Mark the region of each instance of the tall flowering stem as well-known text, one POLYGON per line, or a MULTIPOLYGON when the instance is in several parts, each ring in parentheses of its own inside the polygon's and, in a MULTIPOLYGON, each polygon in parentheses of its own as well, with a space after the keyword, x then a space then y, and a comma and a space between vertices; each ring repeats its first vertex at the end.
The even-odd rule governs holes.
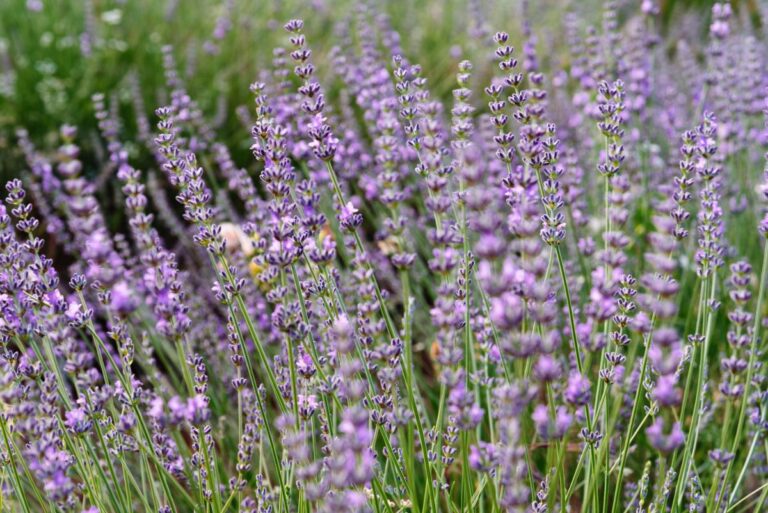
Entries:
MULTIPOLYGON (((293 71, 303 82, 298 92, 304 97, 301 105, 303 111, 310 115, 312 119, 308 132, 312 140, 311 146, 315 156, 324 162, 339 208, 338 219, 341 226, 352 233, 358 258, 363 261, 375 293, 379 309, 384 320, 390 338, 396 338, 397 333, 370 263, 367 259, 365 248, 358 232, 358 228, 362 223, 362 216, 351 202, 345 200, 333 162, 339 140, 334 136, 323 112, 325 101, 321 85, 313 77, 315 69, 310 60, 312 51, 306 46, 306 37, 302 34, 303 20, 290 20, 284 27, 291 35, 290 40, 295 49, 291 53, 292 58, 297 64, 293 71)), ((415 403, 415 395, 412 388, 406 394, 409 405, 416 421, 418 436, 422 449, 427 446, 421 414, 415 403)), ((409 377, 412 370, 407 368, 401 359, 407 388, 415 382, 409 377)), ((428 459, 424 458, 425 476, 430 476, 428 459)), ((431 490, 428 486, 425 491, 425 500, 431 496, 431 490)))

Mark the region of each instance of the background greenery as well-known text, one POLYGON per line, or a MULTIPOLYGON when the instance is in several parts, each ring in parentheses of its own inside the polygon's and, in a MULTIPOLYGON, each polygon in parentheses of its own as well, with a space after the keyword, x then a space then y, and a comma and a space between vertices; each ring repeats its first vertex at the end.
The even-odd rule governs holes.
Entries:
MULTIPOLYGON (((249 102, 248 85, 271 60, 272 49, 286 43, 281 26, 287 18, 304 17, 310 41, 315 53, 326 53, 337 38, 327 37, 346 17, 354 16, 356 2, 345 0, 234 0, 232 27, 214 56, 202 50, 206 41, 210 41, 217 19, 224 13, 226 0, 42 0, 43 9, 39 13, 27 9, 27 0, 3 0, 0 4, 0 70, 3 74, 0 90, 0 179, 18 176, 22 165, 15 143, 15 130, 25 127, 35 142, 44 147, 63 123, 79 126, 84 159, 92 170, 98 166, 98 153, 90 141, 97 138, 90 95, 99 91, 113 97, 129 115, 122 116, 124 140, 130 140, 134 129, 128 76, 135 73, 148 113, 164 101, 161 46, 171 44, 188 90, 207 115, 223 121, 216 134, 235 151, 236 160, 246 160, 247 135, 234 114, 236 107, 249 102), (90 19, 95 37, 91 55, 84 55, 79 43, 90 19)), ((459 57, 474 53, 486 43, 472 38, 467 31, 473 21, 468 0, 399 0, 382 2, 402 40, 404 52, 427 71, 433 90, 448 98, 459 57)), ((531 1, 529 11, 539 33, 539 44, 545 47, 542 59, 559 58, 554 54, 562 44, 560 0, 531 1)), ((486 20, 488 30, 520 31, 521 1, 477 0, 493 16, 486 20)), ((691 9, 706 17, 711 0, 662 0, 661 5, 666 27, 673 26, 681 15, 691 9)), ((570 7, 599 23, 601 1, 572 1, 570 7)), ((329 60, 317 58, 326 85, 334 95, 333 71, 321 66, 329 60)), ((737 0, 733 6, 757 15, 757 0, 737 0)))

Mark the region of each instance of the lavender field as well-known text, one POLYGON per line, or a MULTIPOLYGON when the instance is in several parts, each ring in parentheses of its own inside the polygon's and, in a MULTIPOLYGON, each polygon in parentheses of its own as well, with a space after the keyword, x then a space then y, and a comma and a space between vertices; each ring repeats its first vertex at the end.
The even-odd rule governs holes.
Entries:
POLYGON ((0 389, 0 513, 426 513, 567 512, 608 513, 761 512, 768 496, 768 4, 747 0, 719 3, 648 0, 357 0, 0 0, 0 389))

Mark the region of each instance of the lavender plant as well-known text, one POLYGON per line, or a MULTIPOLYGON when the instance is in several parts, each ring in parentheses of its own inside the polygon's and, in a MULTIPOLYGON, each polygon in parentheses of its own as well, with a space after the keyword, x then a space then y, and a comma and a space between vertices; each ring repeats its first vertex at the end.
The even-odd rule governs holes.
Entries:
MULTIPOLYGON (((634 5, 609 1, 598 11, 522 1, 514 25, 496 27, 493 8, 476 1, 464 3, 456 45, 436 68, 382 3, 362 1, 322 32, 313 19, 274 20, 257 30, 275 43, 234 109, 222 93, 211 112, 207 93, 197 94, 197 67, 227 59, 237 36, 246 31, 237 0, 223 0, 200 42, 157 45, 153 71, 161 80, 144 81, 140 69, 126 69, 117 86, 89 92, 93 119, 80 128, 66 123, 47 138, 36 137, 35 119, 14 121, 13 151, 19 158, 0 205, 0 512, 48 513, 403 512, 760 512, 768 499, 768 397, 765 350, 768 219, 768 93, 761 31, 729 4, 714 4, 709 18, 679 16, 685 22, 662 33, 659 7, 651 0, 634 5), (563 14, 557 33, 544 20, 552 11, 563 14), (236 113, 234 136, 226 119, 236 113)), ((86 61, 103 56, 119 12, 86 1, 76 50, 86 61)), ((1 96, 14 101, 12 53, 0 45, 1 96)), ((47 2, 26 2, 30 17, 46 12, 47 2)), ((164 15, 171 21, 183 8, 169 1, 164 15)))

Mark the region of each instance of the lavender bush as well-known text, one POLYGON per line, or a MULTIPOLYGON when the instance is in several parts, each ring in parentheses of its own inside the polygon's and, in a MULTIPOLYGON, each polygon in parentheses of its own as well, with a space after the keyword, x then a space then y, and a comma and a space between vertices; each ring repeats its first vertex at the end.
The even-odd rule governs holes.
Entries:
MULTIPOLYGON (((181 47, 162 45, 148 80, 140 67, 122 69, 123 78, 100 91, 86 86, 91 120, 41 136, 36 118, 12 120, 3 163, 23 159, 5 186, 0 219, 0 512, 102 513, 347 512, 759 512, 768 498, 768 388, 764 339, 768 269, 768 190, 765 35, 729 4, 715 4, 708 16, 680 15, 680 23, 662 33, 657 2, 604 2, 596 19, 588 8, 515 4, 512 35, 495 26, 494 9, 477 0, 460 3, 464 36, 441 57, 444 69, 435 75, 404 42, 385 6, 365 0, 339 16, 321 54, 313 52, 323 27, 288 18, 259 30, 275 49, 252 77, 249 102, 233 109, 228 96, 207 110, 191 92, 197 60, 220 54, 241 28, 237 1, 226 0, 210 33, 180 61, 181 47), (539 23, 556 12, 561 24, 539 23)), ((86 60, 106 55, 104 31, 123 12, 86 0, 76 51, 86 60)), ((24 59, 4 45, 3 97, 13 106, 28 101, 14 84, 24 59)), ((28 0, 26 16, 46 11, 46 2, 28 0)), ((183 5, 164 4, 169 21, 183 5)), ((443 12, 431 3, 425 15, 443 12)))

